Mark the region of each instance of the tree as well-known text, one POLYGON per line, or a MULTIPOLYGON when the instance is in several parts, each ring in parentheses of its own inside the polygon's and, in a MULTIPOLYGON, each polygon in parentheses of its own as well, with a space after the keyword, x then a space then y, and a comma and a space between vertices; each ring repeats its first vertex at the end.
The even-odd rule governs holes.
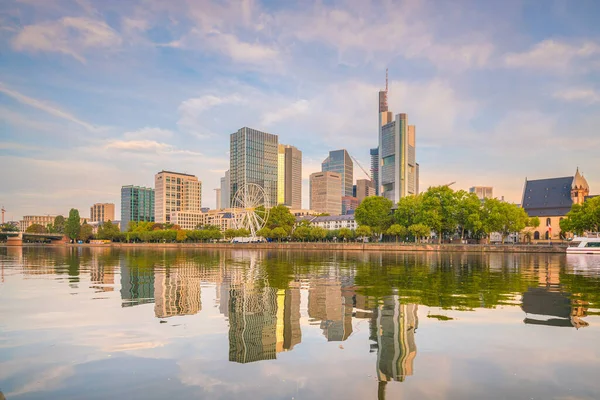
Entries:
POLYGON ((528 219, 527 224, 527 226, 535 229, 539 227, 540 225, 540 221, 539 217, 535 216, 528 219))
POLYGON ((396 243, 398 242, 398 237, 401 236, 405 237, 408 231, 407 228, 401 225, 397 224, 393 224, 387 229, 386 233, 391 236, 395 237, 396 243))
POLYGON ((456 221, 461 231, 461 239, 465 239, 465 231, 475 232, 481 229, 481 201, 475 193, 468 193, 462 189, 454 193, 456 204, 456 221))
POLYGON ((81 226, 81 228, 77 239, 86 242, 92 238, 93 236, 93 227, 85 222, 81 226))
POLYGON ((281 240, 282 239, 288 236, 288 235, 285 229, 281 227, 277 227, 272 230, 272 236, 280 242, 281 240))
POLYGON ((431 232, 431 229, 427 226, 423 224, 419 223, 420 224, 415 224, 411 225, 408 229, 418 242, 419 242, 424 238, 430 236, 431 232))
POLYGON ((280 227, 286 230, 286 232, 290 232, 292 228, 296 222, 295 216, 290 212, 289 208, 284 205, 278 205, 270 209, 266 226, 267 227, 272 230, 278 227, 280 227))
POLYGON ((324 228, 317 226, 313 227, 310 232, 310 239, 314 240, 315 241, 321 241, 326 238, 327 234, 327 232, 324 228))
POLYGON ((176 230, 176 241, 179 242, 184 242, 187 238, 187 234, 185 230, 176 230))
POLYGON ((11 223, 5 223, 1 225, 0 226, 0 232, 18 232, 19 230, 19 228, 11 223))
POLYGON ((423 223, 435 231, 438 237, 438 242, 441 242, 443 236, 447 234, 451 234, 455 232, 457 227, 456 212, 457 208, 456 199, 453 190, 447 186, 440 186, 436 187, 431 187, 423 194, 420 223, 423 223))
POLYGON ((272 230, 267 227, 264 227, 256 232, 256 235, 260 237, 268 238, 272 238, 272 230))
POLYGON ((352 239, 354 235, 354 233, 351 229, 347 228, 341 228, 339 231, 339 235, 340 239, 345 240, 343 241, 348 241, 352 239))
POLYGON ((79 234, 80 228, 80 217, 78 209, 71 209, 69 212, 69 216, 65 224, 64 231, 68 238, 72 240, 76 240, 79 234))
POLYGON ((120 237, 120 231, 117 224, 114 224, 109 220, 98 227, 98 238, 105 240, 110 240, 112 241, 120 237))
POLYGON ((301 226, 296 227, 292 234, 292 237, 294 240, 301 241, 309 240, 311 235, 312 228, 309 226, 303 225, 299 225, 301 226))
POLYGON ((52 232, 64 234, 65 232, 65 226, 66 222, 65 218, 61 215, 59 215, 55 217, 52 229, 52 232))
POLYGON ((364 199, 355 211, 355 219, 359 226, 369 226, 374 233, 379 234, 383 233, 391 225, 392 219, 391 211, 393 203, 388 198, 377 196, 369 196, 364 199))
POLYGON ((235 229, 230 229, 232 228, 228 229, 224 232, 224 237, 227 239, 231 239, 237 236, 237 230, 235 229))
POLYGON ((528 218, 524 209, 513 204, 508 203, 495 199, 485 199, 482 210, 483 228, 487 235, 493 232, 497 232, 502 234, 502 241, 504 242, 506 237, 511 233, 516 233, 521 231, 527 226, 528 218))
POLYGON ((32 224, 26 229, 26 233, 36 233, 38 234, 47 233, 47 229, 42 225, 38 224, 32 224))
POLYGON ((594 197, 587 200, 581 205, 573 204, 571 209, 567 214, 566 218, 560 222, 561 230, 568 232, 572 232, 578 235, 581 235, 585 232, 596 232, 600 231, 600 197, 594 197))
POLYGON ((394 213, 394 219, 396 223, 402 226, 407 227, 419 222, 420 214, 420 210, 422 206, 422 195, 412 195, 410 196, 406 196, 401 198, 397 205, 397 208, 394 213))
POLYGON ((356 236, 363 239, 364 242, 364 238, 367 238, 372 236, 372 232, 371 228, 367 225, 360 225, 356 230, 356 236))

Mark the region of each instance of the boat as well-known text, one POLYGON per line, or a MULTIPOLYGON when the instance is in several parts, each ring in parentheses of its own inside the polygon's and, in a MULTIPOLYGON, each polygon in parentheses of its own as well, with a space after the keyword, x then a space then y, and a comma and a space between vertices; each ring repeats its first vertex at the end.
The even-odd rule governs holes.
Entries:
POLYGON ((600 234, 596 233, 592 233, 594 234, 589 234, 585 237, 574 237, 572 241, 573 245, 574 244, 578 243, 578 245, 569 246, 566 250, 567 254, 595 254, 600 255, 600 234))

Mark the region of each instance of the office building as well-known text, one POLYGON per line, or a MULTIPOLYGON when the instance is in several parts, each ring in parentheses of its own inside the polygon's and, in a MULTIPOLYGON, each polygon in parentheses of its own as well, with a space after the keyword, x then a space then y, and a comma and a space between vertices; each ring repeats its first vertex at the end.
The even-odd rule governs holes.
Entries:
POLYGON ((90 222, 100 222, 115 221, 115 207, 114 203, 95 203, 90 209, 90 222))
POLYGON ((470 188, 469 189, 469 193, 475 193, 480 200, 483 200, 487 198, 493 198, 493 187, 481 186, 474 186, 470 188))
POLYGON ((237 191, 247 184, 256 184, 264 189, 266 205, 270 207, 277 205, 278 156, 278 136, 271 134, 255 130, 247 127, 244 127, 230 135, 230 203, 235 196, 237 191))
MULTIPOLYGON (((25 232, 29 226, 36 224, 40 225, 46 228, 50 225, 53 225, 56 217, 55 215, 51 215, 35 216, 30 215, 28 216, 24 216, 23 219, 18 222, 18 227, 20 232, 25 232)), ((80 217, 80 224, 87 223, 89 220, 89 218, 80 217)), ((65 221, 68 217, 68 214, 65 218, 65 221)))
POLYGON ((379 148, 372 148, 374 149, 370 149, 371 163, 371 176, 375 190, 375 195, 379 195, 378 189, 379 175, 379 148))
POLYGON ((181 211, 196 213, 201 213, 201 194, 202 184, 195 175, 166 171, 164 170, 155 175, 155 221, 158 223, 170 223, 171 213, 181 211))
POLYGON ((221 201, 219 205, 218 203, 216 208, 225 209, 230 208, 230 172, 228 169, 225 173, 224 177, 222 177, 220 181, 221 187, 221 201))
POLYGON ((338 230, 344 228, 355 230, 357 226, 354 215, 347 215, 325 216, 303 215, 305 216, 297 216, 296 221, 299 222, 306 221, 312 226, 319 227, 328 230, 338 230))
POLYGON ((331 215, 340 215, 342 210, 342 178, 340 174, 333 172, 317 172, 310 175, 310 209, 322 213, 328 213, 331 215))
POLYGON ((291 208, 300 209, 302 201, 302 152, 295 147, 287 145, 279 144, 278 147, 278 204, 283 204, 291 208))
POLYGON ((338 173, 341 177, 342 196, 352 196, 353 188, 353 163, 351 158, 345 148, 340 150, 330 151, 328 157, 322 162, 322 172, 333 172, 338 173))
POLYGON ((216 198, 215 207, 217 210, 221 208, 220 207, 222 202, 221 193, 221 189, 219 188, 217 188, 213 190, 215 190, 215 194, 216 198))
POLYGON ((358 198, 351 196, 343 196, 342 199, 342 215, 354 214, 354 209, 355 211, 359 204, 358 198))
POLYGON ((364 179, 360 179, 356 181, 356 193, 355 197, 357 198, 359 204, 367 197, 376 195, 375 185, 372 180, 364 179))
POLYGON ((420 192, 420 167, 419 163, 416 163, 416 175, 415 194, 417 194, 417 196, 420 192))
POLYGON ((381 168, 379 174, 379 194, 391 200, 395 204, 403 197, 416 194, 417 186, 416 156, 415 141, 416 131, 415 126, 407 125, 407 114, 398 114, 394 121, 387 123, 380 127, 380 137, 379 156, 381 168))
POLYGON ((142 221, 147 222, 154 222, 154 189, 151 188, 129 185, 121 187, 121 230, 124 231, 128 229, 129 223, 130 221, 138 222, 142 221))

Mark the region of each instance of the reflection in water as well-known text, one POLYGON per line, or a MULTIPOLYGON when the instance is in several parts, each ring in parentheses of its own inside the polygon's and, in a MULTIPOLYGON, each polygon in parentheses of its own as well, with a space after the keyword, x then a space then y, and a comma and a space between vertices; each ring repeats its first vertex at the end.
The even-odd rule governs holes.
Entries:
MULTIPOLYGON (((524 319, 517 318, 519 324, 552 327, 587 327, 590 323, 583 318, 598 314, 600 299, 600 261, 585 259, 586 267, 572 268, 564 256, 534 255, 412 253, 404 254, 287 253, 232 251, 191 251, 91 249, 65 247, 51 248, 0 248, 3 283, 6 273, 21 274, 27 279, 39 279, 49 275, 62 275, 72 293, 81 293, 88 287, 108 297, 120 281, 120 290, 114 293, 122 307, 142 306, 134 310, 161 319, 172 317, 195 318, 204 315, 202 295, 209 313, 211 308, 219 319, 228 323, 226 338, 228 349, 219 349, 224 360, 244 364, 277 359, 279 353, 294 350, 293 355, 311 343, 300 346, 302 339, 316 335, 323 341, 352 343, 354 336, 360 334, 360 324, 368 325, 368 341, 371 354, 370 370, 374 365, 378 397, 384 399, 393 382, 402 382, 409 376, 425 373, 424 368, 418 368, 416 334, 419 328, 419 310, 426 313, 428 307, 460 311, 506 307, 525 312, 524 319)), ((423 321, 422 330, 435 323, 460 324, 460 319, 451 323, 423 321)))

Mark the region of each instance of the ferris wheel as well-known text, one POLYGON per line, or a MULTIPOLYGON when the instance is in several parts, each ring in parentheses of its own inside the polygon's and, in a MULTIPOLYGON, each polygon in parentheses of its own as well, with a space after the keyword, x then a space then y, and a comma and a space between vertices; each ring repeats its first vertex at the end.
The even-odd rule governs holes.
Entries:
POLYGON ((237 229, 247 229, 250 233, 252 237, 256 237, 256 232, 265 227, 268 217, 270 205, 264 190, 260 185, 249 183, 242 186, 236 193, 231 204, 234 216, 234 223, 237 229))

